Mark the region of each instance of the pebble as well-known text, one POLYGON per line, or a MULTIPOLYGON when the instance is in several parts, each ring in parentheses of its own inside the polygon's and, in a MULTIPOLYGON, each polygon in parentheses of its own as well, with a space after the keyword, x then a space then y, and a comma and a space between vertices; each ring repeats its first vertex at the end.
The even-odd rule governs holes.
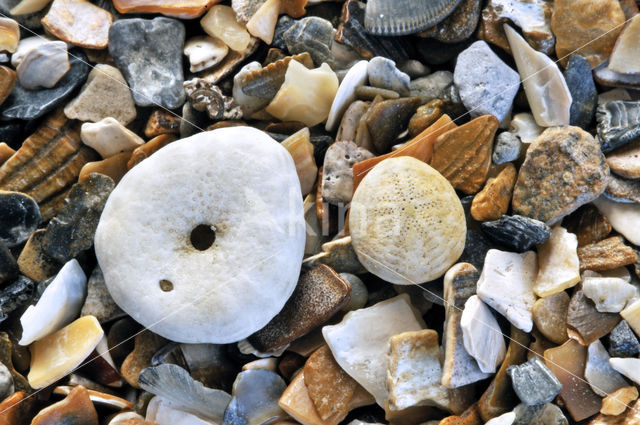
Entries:
POLYGON ((78 319, 56 332, 35 342, 30 346, 31 354, 31 364, 28 376, 29 385, 35 389, 43 388, 59 380, 78 367, 92 352, 101 339, 104 333, 97 320, 92 316, 85 316, 78 319))
POLYGON ((18 22, 10 18, 6 17, 2 17, 0 20, 0 51, 5 51, 9 53, 14 53, 18 47, 20 39, 20 30, 18 22))
POLYGON ((528 250, 535 245, 541 245, 547 241, 552 233, 551 228, 541 221, 518 215, 509 216, 504 214, 500 219, 494 221, 481 223, 481 230, 490 237, 489 238, 510 248, 518 252, 523 252, 528 250))
POLYGON ((496 369, 503 361, 506 351, 506 346, 498 323, 488 307, 475 295, 472 295, 465 303, 460 322, 460 326, 462 330, 464 345, 466 350, 477 362, 480 369, 483 373, 495 373, 496 369))
POLYGON ((89 396, 89 393, 85 387, 81 386, 77 386, 61 401, 53 404, 41 410, 33 419, 31 425, 53 425, 63 423, 81 423, 87 425, 98 425, 98 414, 89 396))
POLYGON ((360 262, 353 248, 351 236, 348 236, 324 243, 321 248, 322 252, 311 257, 306 258, 303 262, 302 267, 308 270, 320 264, 325 264, 340 273, 344 272, 357 274, 366 272, 366 270, 360 262))
POLYGON ((80 312, 80 316, 92 315, 101 323, 110 322, 125 315, 125 314, 117 305, 109 293, 104 281, 103 273, 99 267, 96 267, 90 275, 87 285, 87 294, 80 312))
POLYGON ((408 126, 409 135, 413 137, 417 136, 436 122, 444 113, 444 103, 439 99, 434 99, 419 107, 409 121, 408 126))
POLYGON ((630 180, 619 177, 612 174, 609 179, 609 182, 603 194, 606 197, 615 201, 625 203, 640 203, 640 183, 634 180, 630 180))
MULTIPOLYGON (((0 106, 10 94, 16 85, 17 81, 17 76, 16 72, 12 69, 8 67, 4 66, 0 66, 0 106)), ((0 165, 2 161, 1 160, 0 165)))
POLYGON ((281 145, 287 149, 293 158, 300 183, 303 196, 305 196, 311 192, 317 179, 318 169, 314 156, 314 147, 310 140, 310 134, 309 129, 305 127, 284 140, 281 145))
POLYGON ((411 117, 418 108, 420 101, 417 97, 391 99, 378 102, 373 102, 369 111, 363 116, 363 120, 368 130, 372 145, 377 152, 382 153, 387 153, 395 142, 398 135, 407 125, 411 117))
POLYGON ((630 403, 634 401, 638 398, 638 391, 636 387, 632 386, 627 386, 617 390, 604 398, 602 404, 602 408, 600 409, 600 413, 606 415, 619 415, 624 413, 630 403))
POLYGON ((127 164, 133 154, 130 152, 122 152, 104 160, 89 162, 84 165, 81 170, 78 177, 78 181, 81 182, 88 180, 92 173, 98 173, 107 176, 113 180, 116 185, 117 185, 124 175, 128 171, 127 164))
POLYGON ((279 399, 286 388, 284 380, 276 373, 264 370, 250 370, 239 373, 233 385, 232 398, 224 413, 224 424, 236 425, 255 424, 286 419, 287 415, 278 404, 279 399))
POLYGON ((577 251, 578 244, 576 235, 570 233, 564 228, 560 226, 555 226, 552 231, 551 237, 543 244, 537 247, 538 255, 538 263, 539 267, 534 290, 537 296, 544 297, 563 291, 576 285, 580 280, 580 266, 577 251))
POLYGON ((18 275, 19 270, 18 265, 16 261, 8 247, 2 242, 0 242, 0 285, 13 281, 18 275))
POLYGON ((626 74, 635 74, 640 73, 640 63, 636 57, 637 51, 637 45, 638 33, 640 30, 640 19, 634 16, 627 21, 622 31, 618 37, 611 55, 609 59, 609 63, 608 68, 615 72, 626 74))
POLYGON ((608 61, 604 62, 593 70, 593 75, 596 82, 605 87, 613 87, 631 89, 638 89, 640 86, 640 76, 633 74, 623 74, 614 72, 608 68, 608 61))
POLYGON ((562 389, 562 385, 551 371, 545 365, 539 357, 534 356, 525 363, 517 366, 511 366, 506 370, 511 379, 513 388, 520 399, 526 406, 531 406, 543 404, 551 402, 562 389))
POLYGON ((609 101, 618 100, 623 100, 627 101, 631 100, 629 93, 629 91, 623 88, 617 88, 615 89, 611 89, 601 93, 598 96, 597 104, 599 105, 605 103, 609 101))
POLYGON ((370 102, 356 100, 350 104, 344 113, 338 129, 335 141, 355 141, 357 129, 362 118, 369 108, 370 102))
POLYGON ((640 216, 640 207, 636 204, 614 202, 603 197, 599 197, 594 203, 598 209, 608 220, 613 228, 636 246, 640 244, 640 229, 634 225, 640 216))
POLYGON ((23 193, 17 192, 0 190, 0 222, 3 224, 0 228, 0 242, 10 248, 18 245, 27 240, 31 234, 37 229, 42 220, 40 210, 35 200, 23 193))
POLYGON ((16 70, 19 84, 25 89, 32 90, 39 88, 53 88, 70 69, 70 63, 66 44, 61 41, 49 41, 40 44, 29 50, 22 59, 16 70))
MULTIPOLYGON (((344 120, 347 111, 356 99, 356 89, 367 83, 368 69, 368 61, 360 61, 351 67, 340 83, 332 103, 325 127, 326 131, 333 131, 338 125, 340 119, 344 120)), ((338 136, 335 140, 342 140, 338 136)), ((351 138, 352 142, 355 135, 351 138)))
POLYGON ((36 291, 36 283, 27 277, 20 275, 12 282, 4 287, 0 292, 0 322, 6 320, 12 312, 22 308, 26 304, 32 300, 36 291))
POLYGON ((336 325, 322 327, 322 333, 337 363, 354 379, 376 398, 376 402, 382 406, 389 396, 386 386, 387 356, 390 337, 403 332, 420 330, 422 326, 417 320, 411 306, 408 295, 404 294, 378 303, 370 307, 347 313, 342 321, 336 325))
POLYGON ((511 199, 514 184, 515 184, 517 173, 513 164, 508 163, 496 177, 492 177, 488 179, 483 189, 474 196, 470 212, 473 218, 478 221, 490 221, 500 219, 508 210, 511 199))
POLYGON ((364 100, 373 100, 379 96, 383 99, 396 99, 400 97, 400 96, 397 92, 385 89, 369 86, 360 86, 356 88, 355 94, 357 99, 364 100))
POLYGON ((477 41, 458 56, 454 72, 454 82, 464 105, 473 117, 489 114, 494 115, 501 123, 506 120, 519 87, 520 76, 494 53, 484 41, 477 41))
POLYGON ((536 300, 532 309, 533 320, 536 327, 548 340, 556 344, 560 345, 567 341, 568 337, 567 330, 567 314, 571 297, 564 291, 536 300))
MULTIPOLYGON (((138 332, 139 326, 134 331, 127 329, 124 336, 129 340, 134 336, 134 348, 124 359, 120 368, 120 373, 127 383, 135 388, 140 388, 138 380, 140 373, 146 368, 152 366, 151 362, 153 357, 161 348, 167 344, 167 340, 156 334, 148 330, 138 332)), ((119 344, 122 341, 119 341, 115 344, 119 344)), ((111 340, 111 332, 109 337, 111 340)), ((110 346, 115 345, 110 343, 110 346)))
POLYGON ((496 137, 493 149, 492 158, 493 163, 498 165, 514 161, 520 157, 523 152, 523 147, 517 135, 508 131, 504 131, 499 134, 496 137))
POLYGON ((59 262, 46 253, 42 241, 46 229, 39 229, 31 234, 20 254, 17 262, 21 273, 29 278, 38 282, 42 281, 56 274, 62 266, 59 262))
POLYGON ((523 112, 514 115, 510 123, 510 131, 514 133, 522 142, 528 145, 541 135, 545 128, 538 126, 533 115, 531 113, 523 112))
POLYGON ((610 358, 603 344, 598 339, 589 345, 587 359, 584 373, 585 377, 594 393, 602 397, 612 393, 628 385, 624 378, 617 372, 612 367, 609 363, 610 358))
POLYGON ((514 213, 530 217, 551 224, 557 223, 560 219, 574 211, 580 206, 596 199, 605 189, 609 171, 597 142, 591 135, 578 127, 550 127, 538 137, 527 151, 525 160, 520 170, 514 190, 512 205, 514 213))
POLYGON ((599 313, 593 302, 585 296, 582 289, 576 289, 572 295, 567 314, 568 333, 570 338, 576 340, 582 344, 587 345, 611 332, 619 322, 621 320, 620 315, 612 313, 599 313))
POLYGON ((330 67, 334 65, 331 47, 333 42, 335 31, 331 23, 325 19, 314 16, 309 16, 296 21, 285 31, 282 36, 286 45, 288 51, 292 54, 299 54, 304 52, 308 52, 316 66, 326 62, 330 67))
POLYGON ((191 72, 199 72, 213 67, 222 61, 227 54, 229 50, 228 46, 218 39, 207 36, 197 36, 188 40, 185 44, 183 52, 189 59, 191 72))
POLYGON ((632 285, 619 278, 599 277, 588 277, 585 275, 582 281, 582 286, 585 296, 592 300, 595 304, 596 308, 599 312, 617 313, 623 310, 628 301, 637 296, 637 289, 632 285))
POLYGON ((586 58, 593 68, 605 61, 611 53, 615 42, 622 29, 625 19, 624 14, 618 2, 610 0, 581 0, 577 2, 568 0, 559 0, 554 6, 551 22, 551 27, 556 39, 555 50, 561 64, 566 67, 569 54, 577 53, 586 58), (595 13, 599 18, 595 23, 592 19, 595 13))
POLYGON ((599 105, 596 112, 598 136, 604 153, 607 153, 615 149, 623 146, 635 139, 640 135, 640 101, 634 101, 612 100, 599 105))
POLYGON ((620 316, 626 321, 633 331, 637 334, 640 329, 640 301, 638 300, 633 301, 620 312, 620 316))
POLYGON ((611 357, 636 357, 640 351, 640 343, 626 320, 622 320, 611 332, 608 336, 608 351, 611 357))
POLYGON ((161 109, 156 109, 150 115, 144 130, 144 135, 148 138, 152 138, 164 134, 179 134, 179 130, 181 118, 177 115, 161 109))
POLYGON ((109 30, 109 52, 131 88, 132 95, 137 106, 159 106, 171 109, 177 108, 183 104, 186 98, 183 87, 182 54, 185 35, 184 24, 178 20, 159 17, 150 20, 138 18, 116 20, 109 30))
POLYGON ((509 412, 504 414, 497 417, 491 419, 484 424, 488 425, 509 425, 513 424, 516 418, 516 414, 513 412, 509 412))
POLYGON ((0 363, 0 396, 3 400, 7 397, 14 393, 15 389, 14 390, 13 378, 8 368, 4 365, 0 363))
POLYGON ((95 174, 86 181, 73 185, 67 196, 67 201, 57 215, 50 221, 42 238, 43 249, 49 256, 63 263, 75 257, 81 252, 92 247, 94 242, 94 237, 100 216, 108 197, 115 186, 113 181, 108 177, 100 174, 95 174))
POLYGON ((353 246, 361 263, 372 273, 390 282, 398 284, 412 284, 430 281, 442 275, 460 256, 464 247, 466 227, 462 207, 451 185, 436 171, 424 163, 411 157, 398 157, 384 160, 369 172, 355 192, 351 204, 349 219, 349 227, 353 241, 353 246), (438 202, 424 202, 437 194, 438 202), (386 248, 390 243, 397 248, 390 252, 386 248), (389 217, 390 221, 382 217, 389 217), (419 216, 421 220, 414 219, 419 216))
POLYGON ((420 97, 423 104, 436 99, 442 100, 447 108, 452 109, 458 109, 462 106, 460 96, 454 82, 454 76, 452 72, 443 70, 437 71, 427 76, 415 79, 410 82, 410 95, 420 97))
POLYGON ((86 123, 82 125, 81 132, 81 136, 83 143, 93 148, 104 158, 108 158, 123 152, 131 151, 145 143, 142 139, 115 119, 110 117, 107 117, 95 123, 86 123))
POLYGON ((373 58, 368 62, 367 71, 369 82, 373 87, 377 87, 394 91, 400 94, 400 96, 409 96, 410 90, 409 91, 410 78, 407 74, 399 70, 396 66, 395 62, 387 58, 378 56, 373 58))
POLYGON ((450 130, 439 136, 433 147, 433 154, 430 164, 433 168, 441 173, 451 183, 454 188, 462 191, 466 194, 473 194, 479 191, 487 179, 491 162, 491 158, 494 136, 498 127, 498 121, 493 115, 484 115, 474 119, 468 123, 450 130))
POLYGON ((180 342, 234 342, 246 337, 263 327, 281 310, 296 284, 305 244, 304 221, 300 186, 293 160, 285 148, 258 130, 246 127, 231 127, 205 132, 194 137, 172 143, 134 167, 111 194, 100 219, 95 239, 97 257, 110 292, 117 304, 143 324, 151 324, 175 310, 176 305, 191 305, 189 311, 154 326, 154 332, 180 342), (261 259, 267 251, 270 259, 268 267, 250 270, 229 281, 229 263, 211 262, 211 258, 231 256, 235 251, 261 259), (175 216, 175 209, 171 209, 172 225, 167 228, 164 215, 157 213, 167 208, 164 198, 154 202, 158 193, 181 193, 183 187, 191 187, 193 196, 176 200, 184 214, 175 216), (202 223, 216 227, 213 248, 202 251, 189 242, 191 232, 202 223), (226 221, 220 222, 219 214, 255 215, 256 211, 242 207, 249 200, 260 203, 264 220, 237 220, 237 231, 231 231, 226 221), (218 282, 225 282, 227 297, 211 293, 209 284, 211 275, 217 276, 218 282), (158 247, 151 257, 141 254, 136 247, 143 239, 158 247), (283 199, 289 199, 290 191, 298 192, 284 216, 278 204, 283 199), (194 157, 203 165, 198 173, 183 174, 184 167, 194 168, 194 157), (164 231, 144 232, 148 221, 165 223, 157 228, 164 231), (243 188, 225 183, 234 175, 239 177, 243 188), (200 205, 220 205, 218 199, 225 199, 224 208, 205 208, 200 205), (249 242, 245 238, 237 239, 237 232, 253 236, 249 242), (202 301, 196 305, 189 304, 195 295, 202 301), (131 296, 132 286, 144 297, 131 296), (279 224, 266 231, 265 222, 279 224), (168 281, 173 284, 163 290, 162 281, 168 281), (156 267, 149 267, 149 261, 160 261, 156 267), (130 276, 135 282, 123 279, 121 273, 130 276), (137 244, 122 243, 135 237, 137 244), (245 165, 241 169, 236 167, 238 160, 245 165), (153 308, 146 300, 154 298, 153 308), (268 170, 279 169, 275 176, 268 170), (193 266, 206 261, 207 266, 193 266), (223 311, 215 305, 226 305, 223 311), (292 229, 283 233, 280 229, 292 229), (193 272, 185 274, 186 268, 193 272))
POLYGON ((121 72, 115 67, 104 64, 98 64, 92 69, 87 80, 80 93, 65 106, 64 111, 67 118, 85 121, 97 122, 107 118, 119 121, 123 126, 128 124, 136 118, 135 104, 128 86, 121 72))
POLYGON ((375 157, 372 153, 365 149, 357 146, 354 142, 349 141, 335 142, 327 149, 324 160, 324 164, 322 184, 322 196, 325 201, 336 205, 350 203, 353 193, 353 165, 358 162, 375 157))
POLYGON ((216 5, 211 7, 201 20, 200 23, 205 32, 212 37, 219 39, 227 45, 232 50, 239 52, 244 51, 249 45, 251 40, 251 36, 247 30, 245 25, 237 21, 232 8, 228 6, 220 5, 216 5))
POLYGON ((478 0, 462 0, 449 16, 434 26, 420 33, 421 36, 433 37, 445 43, 454 43, 466 41, 472 35, 476 28, 480 17, 481 7, 481 2, 478 0))
MULTIPOLYGON (((206 421, 198 416, 176 408, 168 401, 161 397, 155 396, 149 400, 146 409, 146 416, 144 422, 134 422, 134 425, 148 425, 152 424, 159 425, 169 425, 186 423, 189 425, 211 425, 215 422, 210 421, 206 421)), ((124 425, 131 425, 128 421, 124 425)))
POLYGON ((570 125, 577 126, 582 128, 588 130, 595 114, 595 110, 598 103, 598 93, 593 78, 590 64, 584 57, 577 54, 572 54, 568 62, 564 74, 564 78, 573 100, 570 110, 570 125))
POLYGON ((568 125, 570 121, 570 110, 572 103, 572 96, 561 72, 555 62, 543 53, 535 50, 514 30, 506 23, 504 29, 521 78, 528 102, 537 124, 544 127, 568 125))
POLYGON ((598 242, 580 247, 577 252, 580 262, 580 270, 602 271, 615 269, 627 265, 634 264, 638 259, 637 253, 630 247, 625 244, 620 236, 614 236, 598 242))
POLYGON ((634 358, 619 358, 613 357, 608 360, 612 368, 632 381, 636 384, 640 382, 640 359, 634 358))
POLYGON ((611 231, 611 226, 607 218, 603 216, 593 204, 589 204, 578 209, 576 213, 572 214, 566 222, 567 228, 570 232, 576 234, 579 247, 600 241, 606 238, 611 231))
POLYGON ((617 149, 608 154, 606 158, 606 161, 612 172, 622 177, 630 179, 636 179, 640 178, 640 142, 634 141, 625 146, 617 149))
POLYGON ((532 315, 532 308, 536 298, 533 291, 537 270, 537 257, 534 251, 527 251, 520 254, 490 249, 486 256, 482 273, 478 282, 478 294, 479 298, 504 316, 515 326, 526 332, 530 332, 533 326, 532 315))
POLYGON ((77 46, 92 49, 106 49, 108 42, 109 29, 113 21, 113 17, 111 13, 85 0, 54 0, 42 21, 43 27, 51 34, 64 41, 77 46))
POLYGON ((267 324, 260 330, 248 337, 248 341, 258 350, 262 352, 268 352, 277 351, 299 337, 304 335, 325 322, 345 305, 349 298, 350 288, 349 284, 327 265, 319 265, 302 275, 292 295, 279 313, 267 324))
POLYGON ((246 26, 249 33, 253 36, 263 40, 266 44, 271 44, 275 34, 275 29, 278 20, 278 16, 281 11, 281 0, 268 0, 260 6, 260 7, 247 23, 246 26))

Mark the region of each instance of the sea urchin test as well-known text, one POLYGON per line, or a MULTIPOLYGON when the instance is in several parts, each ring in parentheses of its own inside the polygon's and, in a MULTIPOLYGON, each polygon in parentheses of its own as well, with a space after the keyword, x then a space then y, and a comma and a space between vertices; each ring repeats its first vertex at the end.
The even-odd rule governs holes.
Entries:
POLYGON ((261 131, 246 126, 204 132, 172 143, 142 162, 126 174, 109 197, 98 226, 95 238, 96 255, 103 271, 106 285, 117 304, 137 321, 163 337, 185 343, 230 343, 244 338, 266 325, 282 308, 296 286, 305 244, 305 230, 301 191, 294 163, 286 149, 261 131))

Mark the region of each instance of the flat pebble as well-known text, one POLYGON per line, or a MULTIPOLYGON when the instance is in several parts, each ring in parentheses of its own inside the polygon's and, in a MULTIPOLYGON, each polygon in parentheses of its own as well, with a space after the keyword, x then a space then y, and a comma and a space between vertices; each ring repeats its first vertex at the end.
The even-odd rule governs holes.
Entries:
POLYGON ((588 355, 584 374, 586 379, 594 392, 603 397, 618 390, 628 385, 624 378, 617 372, 612 367, 609 363, 609 355, 601 342, 597 340, 589 345, 588 350, 588 355))
POLYGON ((24 88, 30 90, 41 88, 53 88, 70 69, 69 57, 66 44, 61 41, 49 41, 51 42, 42 43, 27 52, 17 68, 18 82, 24 88))
POLYGON ((588 61, 583 57, 577 54, 573 54, 570 58, 565 70, 564 75, 565 80, 571 94, 573 100, 570 110, 570 125, 578 126, 584 129, 588 129, 595 115, 595 111, 598 101, 598 95, 591 71, 591 67, 588 61))
POLYGON ((529 361, 517 366, 511 366, 507 369, 507 373, 511 378, 513 389, 524 404, 530 406, 543 404, 551 402, 561 390, 562 386, 560 382, 539 357, 533 356, 529 361))

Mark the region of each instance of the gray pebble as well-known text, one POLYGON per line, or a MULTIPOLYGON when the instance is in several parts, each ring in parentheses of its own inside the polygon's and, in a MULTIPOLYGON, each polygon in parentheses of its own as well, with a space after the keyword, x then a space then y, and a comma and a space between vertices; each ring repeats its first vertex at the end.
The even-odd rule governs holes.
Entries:
POLYGON ((507 368, 507 373, 511 378, 513 389, 524 404, 529 406, 538 405, 551 402, 562 389, 562 384, 538 357, 534 356, 525 363, 517 366, 511 366, 507 368))
POLYGON ((492 159, 495 164, 502 164, 516 160, 520 155, 522 151, 522 145, 518 137, 510 132, 506 131, 499 134, 496 138, 492 155, 492 159))
POLYGON ((396 92, 403 96, 409 96, 409 91, 410 77, 405 73, 397 69, 393 60, 378 56, 371 59, 368 64, 367 71, 370 84, 375 87, 391 90, 396 92))
POLYGON ((9 395, 13 394, 14 390, 14 385, 12 376, 8 368, 4 364, 0 363, 0 398, 4 399, 9 395))

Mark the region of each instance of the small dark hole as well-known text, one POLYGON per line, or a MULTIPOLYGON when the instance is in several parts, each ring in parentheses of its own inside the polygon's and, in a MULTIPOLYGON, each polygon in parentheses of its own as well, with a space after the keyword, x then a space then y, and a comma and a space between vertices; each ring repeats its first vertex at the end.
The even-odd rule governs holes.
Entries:
POLYGON ((169 292, 173 290, 173 285, 171 281, 164 279, 163 279, 159 281, 159 285, 162 291, 167 292, 169 292))
POLYGON ((193 247, 198 250, 202 251, 206 250, 212 246, 215 241, 215 232, 210 225, 206 225, 202 224, 195 227, 192 231, 190 235, 190 241, 193 247))

